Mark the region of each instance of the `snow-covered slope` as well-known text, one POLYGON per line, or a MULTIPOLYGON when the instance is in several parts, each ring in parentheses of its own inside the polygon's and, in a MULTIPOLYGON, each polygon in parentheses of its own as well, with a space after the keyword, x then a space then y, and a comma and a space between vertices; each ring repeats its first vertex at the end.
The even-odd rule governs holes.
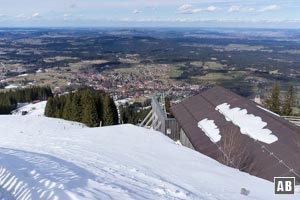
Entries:
POLYGON ((223 165, 207 157, 192 150, 178 145, 160 133, 131 125, 125 125, 97 128, 88 128, 80 124, 57 119, 52 119, 37 115, 33 112, 27 116, 12 115, 8 116, 0 116, 0 191, 1 199, 40 199, 47 200, 63 199, 61 200, 76 199, 85 200, 102 199, 179 199, 230 200, 253 199, 299 199, 299 196, 273 196, 273 183, 254 177, 223 165), (240 194, 241 187, 251 191, 247 197, 240 194))
POLYGON ((25 111, 27 112, 27 115, 42 116, 44 116, 44 110, 46 106, 47 101, 43 101, 33 104, 21 104, 21 106, 17 109, 12 112, 12 114, 17 115, 22 115, 22 112, 25 111))

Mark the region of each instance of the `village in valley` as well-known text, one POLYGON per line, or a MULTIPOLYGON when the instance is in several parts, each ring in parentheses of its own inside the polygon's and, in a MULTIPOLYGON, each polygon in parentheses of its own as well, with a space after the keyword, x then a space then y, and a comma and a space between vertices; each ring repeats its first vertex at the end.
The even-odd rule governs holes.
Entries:
POLYGON ((81 0, 0 0, 0 200, 300 200, 300 0, 81 0))
POLYGON ((196 199, 204 194, 204 199, 219 199, 220 195, 214 191, 222 190, 228 196, 220 199, 230 200, 245 197, 251 199, 261 199, 274 197, 272 183, 274 177, 294 177, 296 195, 292 198, 298 199, 300 179, 299 157, 300 141, 300 58, 299 31, 276 32, 249 30, 255 37, 221 29, 213 30, 157 30, 73 29, 13 29, 9 31, 0 29, 0 117, 2 121, 0 134, 4 142, 0 149, 0 155, 7 161, 0 170, 0 179, 7 176, 12 181, 17 173, 19 180, 6 182, 0 181, 0 196, 12 196, 17 199, 44 198, 51 200, 54 194, 70 200, 79 197, 95 199, 115 199, 130 196, 134 199, 196 199), (184 173, 177 172, 188 168, 191 172, 186 179, 181 177, 184 173), (32 184, 45 181, 45 188, 39 189, 32 184), (216 185, 204 183, 202 177, 211 182, 217 179, 216 185), (51 173, 39 181, 40 173, 48 173, 49 169, 51 173), (245 185, 235 185, 241 178, 245 185), (48 156, 55 152, 60 158, 48 156), (232 184, 224 184, 229 178, 232 184), (50 144, 44 148, 41 143, 50 144), (197 174, 197 184, 193 173, 197 174), (38 154, 41 148, 44 154, 38 154), (19 121, 14 128, 14 121, 19 121))
MULTIPOLYGON (((0 89, 9 89, 33 86, 47 85, 51 86, 55 94, 60 94, 70 90, 75 90, 83 85, 94 89, 107 91, 117 100, 129 99, 134 102, 142 102, 156 94, 166 93, 173 102, 178 102, 216 84, 228 88, 246 97, 253 98, 259 94, 262 99, 266 99, 275 80, 280 81, 283 95, 290 85, 294 86, 296 96, 298 95, 300 74, 298 67, 297 48, 292 51, 287 49, 295 48, 293 42, 298 32, 292 34, 284 33, 289 40, 282 42, 278 39, 283 36, 261 34, 260 39, 269 39, 273 41, 271 45, 253 37, 254 46, 246 44, 246 36, 237 36, 232 34, 232 39, 228 39, 228 33, 221 30, 211 32, 208 37, 205 32, 178 31, 176 35, 172 32, 167 30, 163 31, 152 30, 151 32, 123 30, 81 30, 77 31, 65 29, 51 30, 38 29, 20 30, 16 29, 9 32, 2 30, 0 45, 0 89), (253 58, 259 55, 260 59, 241 60, 246 56, 253 58), (175 38, 181 42, 173 42, 175 38), (273 59, 269 54, 273 51, 273 59), (127 46, 131 47, 130 51, 127 46)), ((298 112, 299 102, 295 101, 295 112, 298 112)))

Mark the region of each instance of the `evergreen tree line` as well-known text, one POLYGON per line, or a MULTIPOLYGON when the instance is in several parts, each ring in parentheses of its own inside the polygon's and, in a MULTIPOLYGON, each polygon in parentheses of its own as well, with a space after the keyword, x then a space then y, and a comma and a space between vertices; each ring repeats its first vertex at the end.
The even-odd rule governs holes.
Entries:
POLYGON ((270 96, 266 100, 264 103, 265 107, 274 112, 280 115, 289 116, 294 114, 293 111, 295 97, 294 96, 294 87, 291 85, 288 90, 284 98, 281 98, 280 95, 280 90, 278 82, 277 82, 273 84, 273 85, 270 96), (284 99, 282 102, 281 99, 284 99))
POLYGON ((25 89, 10 90, 5 92, 1 92, 0 95, 0 114, 10 114, 12 110, 16 109, 18 103, 31 102, 37 100, 47 100, 48 98, 53 96, 52 92, 50 87, 44 87, 34 86, 36 87, 24 88, 25 89))
POLYGON ((126 106, 121 106, 120 108, 121 118, 121 122, 124 123, 137 124, 141 122, 147 115, 150 112, 151 108, 147 109, 143 109, 140 103, 134 103, 134 104, 126 106))
POLYGON ((70 93, 66 95, 60 96, 50 97, 47 102, 45 110, 45 116, 50 117, 59 118, 67 120, 80 122, 85 124, 90 127, 98 127, 101 122, 101 126, 114 125, 118 123, 118 112, 113 100, 108 93, 104 92, 98 93, 100 92, 89 90, 81 90, 74 93, 70 93))
MULTIPOLYGON (((148 113, 150 112, 152 108, 144 108, 150 106, 151 106, 151 99, 147 99, 142 103, 136 102, 130 105, 121 106, 120 108, 121 118, 121 122, 124 123, 137 124, 144 120, 148 113)), ((165 98, 165 105, 167 116, 168 118, 172 118, 174 117, 171 112, 171 103, 170 98, 166 97, 165 98)))

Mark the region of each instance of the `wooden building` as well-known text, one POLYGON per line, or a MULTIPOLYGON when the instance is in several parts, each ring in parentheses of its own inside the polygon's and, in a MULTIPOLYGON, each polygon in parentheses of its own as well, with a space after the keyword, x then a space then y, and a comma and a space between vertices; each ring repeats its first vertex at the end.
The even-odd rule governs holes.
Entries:
POLYGON ((174 123, 178 127, 173 134, 175 139, 179 138, 182 144, 210 157, 220 161, 225 157, 229 166, 235 167, 237 157, 233 154, 240 154, 240 159, 248 165, 243 167, 236 167, 253 175, 272 181, 274 177, 280 176, 285 177, 295 177, 297 182, 300 183, 300 128, 279 116, 263 108, 259 105, 224 88, 216 86, 173 106, 171 109, 175 119, 174 123), (239 147, 238 151, 234 150, 230 153, 228 148, 233 148, 234 145, 239 147), (229 144, 231 136, 237 139, 229 144))

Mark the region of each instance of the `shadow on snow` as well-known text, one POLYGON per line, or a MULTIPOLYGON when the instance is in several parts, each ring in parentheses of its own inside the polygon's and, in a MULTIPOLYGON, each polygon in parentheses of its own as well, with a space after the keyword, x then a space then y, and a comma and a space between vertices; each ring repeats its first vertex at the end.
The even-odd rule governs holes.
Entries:
POLYGON ((35 153, 24 151, 5 148, 0 148, 0 190, 3 196, 13 199, 42 199, 46 200, 55 199, 70 199, 70 197, 66 191, 66 190, 70 191, 75 188, 81 188, 87 185, 87 181, 90 179, 95 179, 95 175, 80 167, 70 162, 65 161, 56 157, 44 154, 35 153))

